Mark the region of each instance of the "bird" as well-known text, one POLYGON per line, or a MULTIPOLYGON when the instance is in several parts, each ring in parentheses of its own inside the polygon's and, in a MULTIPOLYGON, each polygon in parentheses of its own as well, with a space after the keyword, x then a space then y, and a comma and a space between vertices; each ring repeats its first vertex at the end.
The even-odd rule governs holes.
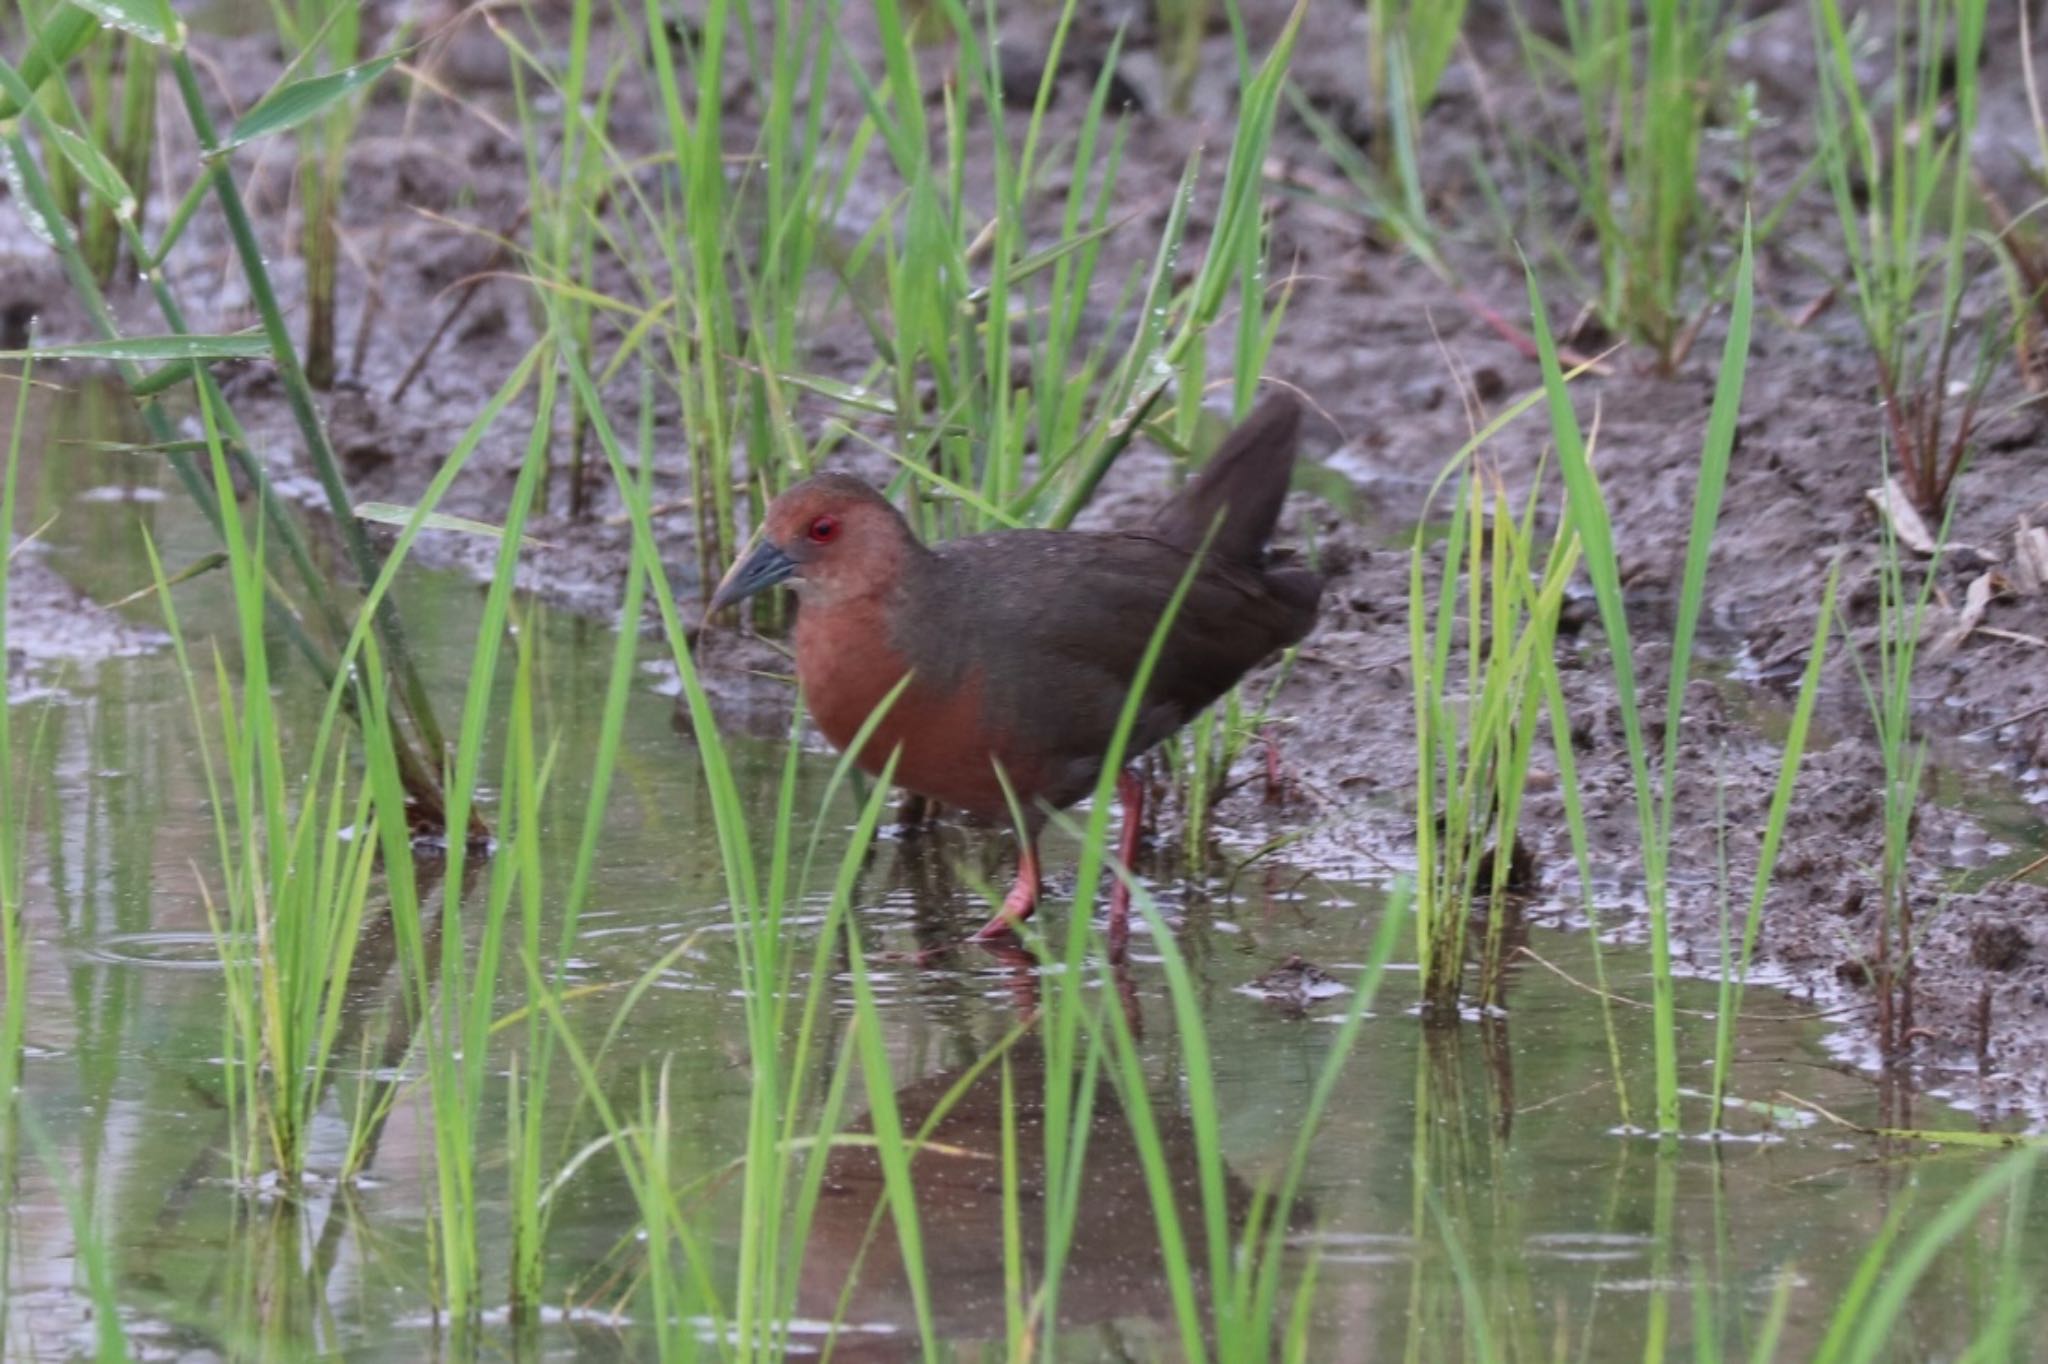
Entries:
MULTIPOLYGON (((896 694, 855 757, 865 771, 879 775, 895 757, 894 783, 983 822, 1008 822, 1013 793, 1022 816, 1017 876, 999 911, 975 936, 985 940, 1006 936, 1033 913, 1043 887, 1037 840, 1048 816, 1094 792, 1121 715, 1157 627, 1185 578, 1187 588, 1144 689, 1124 755, 1132 762, 1194 719, 1266 658, 1305 639, 1315 621, 1324 579, 1309 567, 1273 562, 1268 550, 1294 466, 1302 409, 1292 392, 1276 388, 1222 440, 1205 466, 1139 528, 1104 531, 1007 529, 925 544, 886 496, 853 475, 827 471, 793 485, 771 500, 752 546, 718 583, 708 607, 714 613, 783 582, 798 593, 793 649, 799 688, 815 725, 838 750, 847 750, 876 709, 896 694)), ((1116 781, 1123 821, 1109 915, 1112 945, 1128 934, 1129 869, 1136 860, 1145 789, 1127 766, 1116 781)))

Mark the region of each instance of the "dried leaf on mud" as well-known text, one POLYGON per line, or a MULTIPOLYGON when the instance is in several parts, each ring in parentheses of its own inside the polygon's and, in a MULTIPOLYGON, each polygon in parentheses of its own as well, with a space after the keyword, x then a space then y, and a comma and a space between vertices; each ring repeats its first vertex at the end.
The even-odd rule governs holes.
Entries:
POLYGON ((1980 625, 1991 601, 1995 586, 1995 574, 1987 571, 1974 578, 1967 587, 1964 604, 1953 626, 1941 634, 1928 648, 1928 656, 1933 659, 1945 656, 1960 646, 1980 625))
POLYGON ((2015 589, 2025 595, 2036 595, 2048 586, 2048 529, 2032 526, 2022 519, 2015 541, 2011 577, 2015 589))

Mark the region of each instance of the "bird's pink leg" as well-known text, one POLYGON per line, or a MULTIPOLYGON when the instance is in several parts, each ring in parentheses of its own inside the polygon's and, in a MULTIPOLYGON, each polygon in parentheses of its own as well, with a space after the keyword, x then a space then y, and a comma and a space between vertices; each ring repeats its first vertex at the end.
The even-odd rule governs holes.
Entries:
POLYGON ((1012 932, 1017 925, 1032 915, 1041 889, 1042 877, 1034 839, 1026 835, 1021 848, 1017 879, 1006 895, 1000 912, 976 933, 976 939, 984 940, 1001 937, 1012 932))
POLYGON ((1127 769, 1119 774, 1117 786, 1122 815, 1122 825, 1118 847, 1119 873, 1112 885, 1109 914, 1109 946, 1113 960, 1121 960, 1129 935, 1130 888, 1127 876, 1133 875, 1141 836, 1145 786, 1134 773, 1127 769))

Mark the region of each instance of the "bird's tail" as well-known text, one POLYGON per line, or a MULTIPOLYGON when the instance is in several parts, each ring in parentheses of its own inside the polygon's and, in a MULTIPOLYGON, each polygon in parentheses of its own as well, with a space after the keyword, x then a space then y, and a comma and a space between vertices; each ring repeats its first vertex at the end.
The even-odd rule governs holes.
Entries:
POLYGON ((1214 560, 1255 564, 1261 561, 1289 486, 1302 412, 1300 400, 1288 390, 1275 389, 1261 401, 1249 417, 1226 436, 1200 473, 1153 517, 1151 535, 1193 553, 1216 528, 1207 550, 1214 560))

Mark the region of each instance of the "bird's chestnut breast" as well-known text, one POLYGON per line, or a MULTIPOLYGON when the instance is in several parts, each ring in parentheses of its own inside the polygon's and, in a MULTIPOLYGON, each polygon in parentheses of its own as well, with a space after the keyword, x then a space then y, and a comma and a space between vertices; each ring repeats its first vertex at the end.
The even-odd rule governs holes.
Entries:
POLYGON ((875 710, 907 675, 911 678, 856 757, 863 770, 878 775, 893 752, 898 754, 894 783, 975 816, 993 820, 1007 819, 1009 806, 995 768, 1000 762, 1021 802, 1029 803, 1036 792, 1036 774, 1009 749, 999 718, 987 714, 985 673, 970 665, 951 678, 923 678, 892 640, 885 605, 873 599, 800 608, 796 632, 797 670, 813 721, 835 748, 848 749, 875 710))

